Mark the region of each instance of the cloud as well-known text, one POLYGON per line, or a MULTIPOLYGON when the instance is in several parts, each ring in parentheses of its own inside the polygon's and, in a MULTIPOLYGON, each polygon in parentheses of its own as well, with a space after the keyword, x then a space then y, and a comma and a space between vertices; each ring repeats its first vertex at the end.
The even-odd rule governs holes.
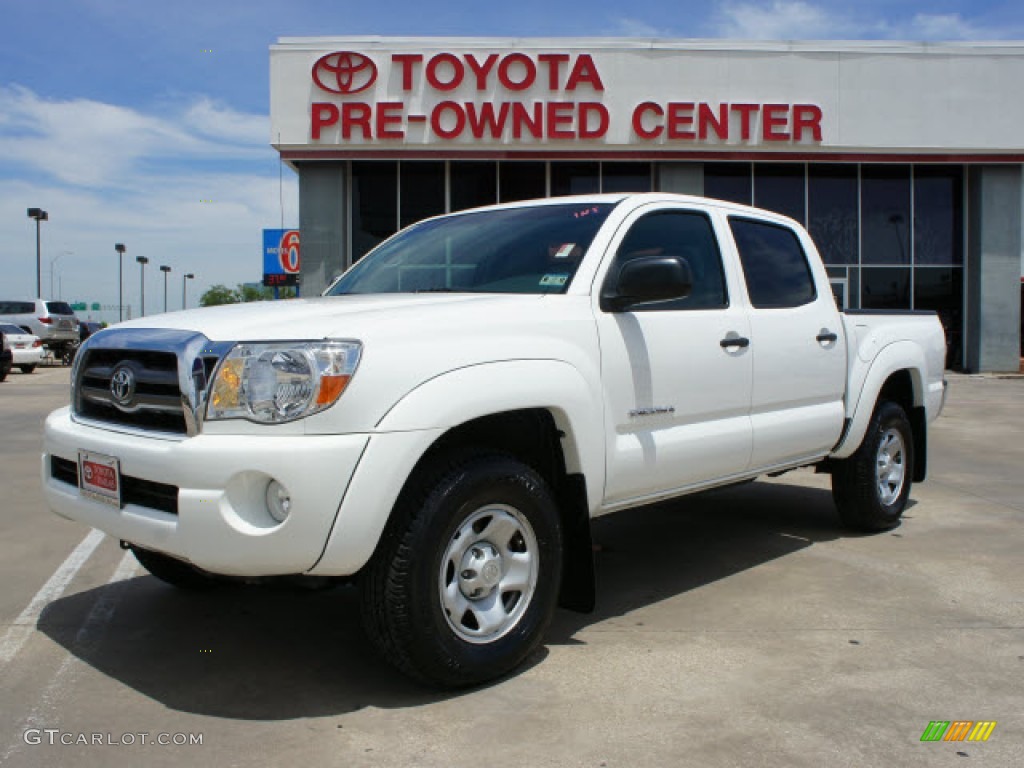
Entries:
POLYGON ((849 25, 839 16, 799 0, 775 0, 771 3, 726 3, 721 6, 713 23, 716 33, 722 37, 745 39, 819 39, 835 37, 837 32, 848 29, 849 25))
POLYGON ((958 13, 948 14, 917 14, 907 19, 879 20, 798 0, 772 0, 768 2, 726 2, 719 5, 712 17, 708 30, 711 35, 724 38, 767 40, 835 40, 876 39, 930 41, 950 41, 1010 39, 1021 31, 1004 27, 986 27, 966 19, 958 13))
POLYGON ((614 24, 614 30, 611 34, 622 36, 644 38, 667 37, 672 35, 664 28, 656 27, 644 21, 638 19, 625 17, 618 17, 613 20, 614 24))
MULTIPOLYGON (((50 260, 67 251, 55 265, 55 293, 59 282, 65 299, 113 304, 117 299, 117 260, 112 244, 123 241, 129 247, 125 267, 125 301, 139 306, 139 274, 133 255, 148 255, 147 308, 162 308, 162 277, 154 266, 170 264, 169 309, 181 305, 181 273, 194 272, 198 278, 188 287, 192 305, 207 285, 258 280, 262 271, 260 230, 281 225, 278 155, 270 148, 267 116, 239 113, 204 97, 147 111, 89 100, 50 101, 21 86, 0 88, 0 241, 6 243, 4 293, 28 297, 35 294, 35 246, 33 222, 23 215, 26 207, 38 206, 48 210, 51 219, 42 225, 43 294, 49 295, 50 260)), ((283 177, 284 224, 297 226, 297 179, 290 170, 283 177)))
POLYGON ((119 186, 144 163, 158 159, 241 158, 254 159, 265 153, 269 140, 269 122, 266 116, 244 115, 202 99, 169 114, 146 114, 131 108, 84 99, 59 101, 44 99, 21 85, 0 88, 0 162, 35 170, 66 183, 90 187, 119 186))

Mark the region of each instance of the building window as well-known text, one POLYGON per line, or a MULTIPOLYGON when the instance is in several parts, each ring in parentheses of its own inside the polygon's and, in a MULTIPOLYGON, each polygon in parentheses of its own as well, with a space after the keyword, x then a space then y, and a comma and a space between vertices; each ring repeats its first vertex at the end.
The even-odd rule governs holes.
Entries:
POLYGON ((914 270, 914 309, 935 310, 946 333, 947 349, 946 367, 958 366, 962 358, 963 296, 963 268, 922 267, 914 270))
POLYGON ((754 204, 759 207, 770 210, 793 219, 802 224, 806 224, 806 193, 805 166, 801 164, 787 164, 759 163, 754 166, 754 204))
POLYGON ((858 174, 856 165, 812 165, 808 168, 808 228, 826 264, 847 265, 856 265, 859 260, 858 194, 858 174))
POLYGON ((488 161, 452 161, 449 168, 451 212, 487 205, 491 205, 497 203, 497 163, 488 161))
POLYGON ((905 165, 897 166, 881 166, 863 165, 862 169, 861 198, 861 237, 862 243, 861 258, 862 264, 885 264, 902 265, 911 263, 910 235, 911 221, 911 200, 910 167, 905 165))
POLYGON ((911 270, 907 268, 881 267, 862 268, 862 291, 861 306, 865 309, 911 309, 911 270))
POLYGON ((705 196, 721 200, 747 205, 752 204, 752 165, 748 163, 715 163, 705 165, 704 172, 704 180, 705 196))
POLYGON ((963 265, 963 169, 958 166, 914 166, 914 261, 915 265, 963 265))
POLYGON ((420 220, 445 213, 445 165, 443 161, 402 161, 399 168, 400 186, 400 227, 405 227, 420 220))
POLYGON ((352 259, 353 263, 397 230, 398 226, 398 163, 391 161, 357 161, 352 163, 352 214, 351 219, 352 259))
POLYGON ((499 163, 499 202, 510 202, 546 197, 546 164, 542 162, 509 161, 499 163))
POLYGON ((575 195, 596 193, 600 192, 600 164, 596 162, 552 162, 550 166, 551 172, 551 196, 575 195))
POLYGON ((609 193, 648 192, 652 191, 652 167, 650 162, 603 162, 601 166, 601 186, 602 192, 609 193))

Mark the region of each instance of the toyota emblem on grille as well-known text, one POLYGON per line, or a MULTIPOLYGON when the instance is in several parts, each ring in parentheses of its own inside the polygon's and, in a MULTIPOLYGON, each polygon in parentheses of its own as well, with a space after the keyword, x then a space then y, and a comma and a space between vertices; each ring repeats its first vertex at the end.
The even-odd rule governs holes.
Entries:
POLYGON ((136 384, 135 374, 132 369, 126 366, 120 366, 114 370, 110 383, 110 392, 114 400, 118 405, 127 406, 131 403, 134 397, 136 384))

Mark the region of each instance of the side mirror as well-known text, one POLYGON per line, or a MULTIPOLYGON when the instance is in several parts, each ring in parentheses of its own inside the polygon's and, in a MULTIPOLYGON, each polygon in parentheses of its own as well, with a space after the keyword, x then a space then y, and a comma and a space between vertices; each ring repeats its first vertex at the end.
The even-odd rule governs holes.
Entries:
POLYGON ((680 256, 650 256, 633 259, 622 266, 616 279, 606 284, 606 288, 601 297, 601 309, 610 312, 621 312, 646 303, 684 298, 690 295, 693 285, 693 277, 688 261, 680 256))

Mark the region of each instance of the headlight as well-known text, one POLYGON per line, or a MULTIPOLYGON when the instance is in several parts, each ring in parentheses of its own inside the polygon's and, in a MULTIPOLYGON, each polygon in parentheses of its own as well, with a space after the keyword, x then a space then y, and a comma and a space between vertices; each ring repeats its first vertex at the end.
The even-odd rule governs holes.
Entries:
POLYGON ((310 341, 301 342, 238 343, 219 365, 212 387, 207 408, 207 419, 243 418, 260 423, 280 423, 302 418, 326 409, 335 403, 346 388, 358 365, 362 344, 352 341, 310 341))

